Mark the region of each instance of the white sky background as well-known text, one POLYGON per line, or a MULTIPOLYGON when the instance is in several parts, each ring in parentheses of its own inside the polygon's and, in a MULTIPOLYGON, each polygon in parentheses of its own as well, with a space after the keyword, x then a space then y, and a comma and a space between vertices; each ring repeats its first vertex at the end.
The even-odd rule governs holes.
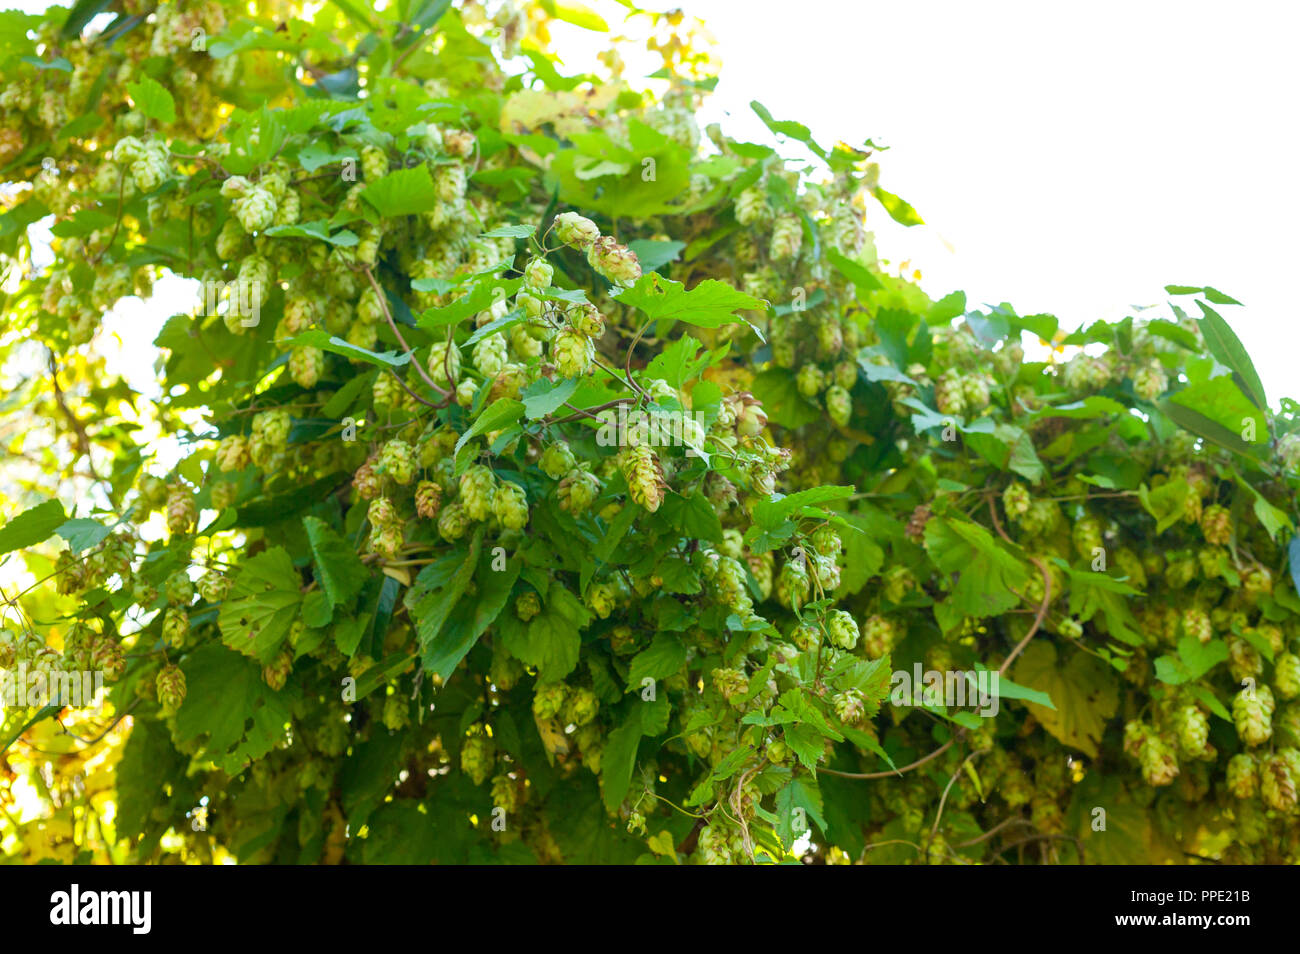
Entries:
MULTIPOLYGON (((1297 307, 1292 285, 1300 258, 1300 181, 1295 170, 1300 136, 1296 107, 1300 62, 1292 47, 1300 29, 1300 5, 1277 2, 1094 2, 1082 7, 1038 2, 931 0, 681 0, 688 15, 702 17, 717 40, 723 73, 703 121, 721 120, 734 136, 771 141, 748 103, 757 98, 778 118, 803 121, 823 145, 872 139, 891 148, 879 155, 882 185, 914 204, 928 224, 904 230, 874 206, 869 213, 882 257, 921 269, 923 287, 936 298, 956 289, 967 291, 969 307, 1008 301, 1022 314, 1053 312, 1066 328, 1164 301, 1165 284, 1214 285, 1246 305, 1222 310, 1252 354, 1273 404, 1283 395, 1300 397, 1295 365, 1297 307)), ((163 285, 149 307, 129 300, 105 324, 131 348, 149 343, 167 314, 189 307, 186 295, 163 285)), ((569 73, 588 69, 608 37, 559 24, 553 32, 569 73)), ((618 32, 624 9, 609 0, 587 0, 618 32)), ((145 386, 152 374, 136 352, 132 377, 145 386)), ((639 63, 629 54, 629 76, 658 67, 653 56, 639 63)), ((44 8, 45 0, 16 0, 24 9, 44 8)))
MULTIPOLYGON (((1132 306, 1162 303, 1166 284, 1213 285, 1247 306, 1221 309, 1254 358, 1272 403, 1284 395, 1300 398, 1295 280, 1300 259, 1300 179, 1297 175, 1300 5, 1278 2, 1094 2, 1084 5, 1031 2, 931 0, 682 0, 687 14, 703 18, 716 38, 724 68, 708 113, 735 135, 769 141, 748 103, 757 98, 777 118, 803 121, 822 145, 871 139, 892 148, 880 154, 881 184, 914 205, 928 224, 909 229, 894 226, 880 209, 871 221, 883 258, 912 261, 932 297, 964 289, 970 306, 1008 301, 1022 314, 1053 312, 1067 329, 1101 318, 1121 319, 1132 306)), ((578 49, 597 35, 555 31, 578 49)))

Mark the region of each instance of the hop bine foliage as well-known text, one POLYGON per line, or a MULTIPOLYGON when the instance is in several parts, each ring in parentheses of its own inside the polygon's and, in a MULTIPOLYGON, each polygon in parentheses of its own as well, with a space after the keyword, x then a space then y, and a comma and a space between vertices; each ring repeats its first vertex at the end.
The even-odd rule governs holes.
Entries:
POLYGON ((1198 854, 1237 864, 1300 861, 1300 601, 1289 566, 1300 458, 1296 404, 1273 410, 1220 310, 1233 301, 1217 289, 1175 287, 1166 318, 1097 323, 1067 336, 1049 316, 970 310, 960 292, 936 301, 878 261, 869 225, 887 216, 916 225, 916 210, 881 187, 872 146, 827 148, 756 106, 763 123, 809 146, 811 169, 695 121, 713 64, 681 14, 649 14, 669 91, 657 99, 616 70, 580 92, 546 55, 550 6, 456 4, 415 32, 386 7, 364 34, 329 6, 311 20, 208 0, 77 32, 88 16, 1 14, 0 162, 5 170, 0 249, 10 280, 0 368, 30 407, 7 410, 38 468, 4 484, 44 489, 7 502, 0 549, 23 552, 36 583, 5 607, 0 664, 52 675, 93 669, 106 679, 102 706, 69 706, 58 723, 28 705, 6 708, 4 771, 36 776, 59 750, 43 816, 0 812, 0 843, 26 860, 318 862, 775 862, 795 849, 821 862, 964 863, 1014 859, 1017 840, 1040 835, 1033 860, 1162 863, 1198 854), (168 273, 199 281, 201 302, 161 328, 158 401, 141 399, 108 369, 99 332, 105 312, 168 273), (991 707, 897 690, 898 677, 929 669, 966 690, 987 671, 1015 688, 991 707), (1056 344, 1045 362, 1025 361, 1022 332, 1056 344), (214 823, 196 832, 186 813, 205 799, 214 823), (104 813, 111 801, 113 834, 73 820, 104 813), (48 216, 53 256, 33 255, 48 216))

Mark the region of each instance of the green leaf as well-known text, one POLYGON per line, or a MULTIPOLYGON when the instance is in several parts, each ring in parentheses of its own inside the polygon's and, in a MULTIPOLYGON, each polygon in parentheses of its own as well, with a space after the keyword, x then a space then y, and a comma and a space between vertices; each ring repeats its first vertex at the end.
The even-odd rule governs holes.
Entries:
POLYGON ((370 575, 352 546, 331 527, 321 519, 310 516, 304 519, 304 525, 316 568, 316 577, 332 605, 338 606, 351 602, 358 594, 370 575))
POLYGON ((356 161, 359 157, 354 149, 347 147, 340 147, 336 152, 318 143, 310 143, 298 151, 298 162, 307 173, 314 173, 323 166, 349 159, 356 161))
POLYGON ((1097 746, 1105 730, 1106 723, 1118 710, 1119 694, 1110 667, 1096 657, 1081 651, 1073 652, 1063 666, 1059 661, 1056 646, 1042 639, 1031 642, 1014 666, 1015 680, 1020 684, 1046 693, 1056 707, 1051 709, 1033 702, 1027 703, 1030 710, 1046 729, 1064 745, 1096 758, 1098 753, 1097 746))
POLYGON ((777 820, 777 833, 786 848, 791 848, 795 840, 807 832, 806 821, 813 820, 824 832, 828 826, 823 815, 822 798, 815 784, 802 778, 794 777, 777 793, 775 805, 777 820), (805 823, 802 830, 795 829, 800 816, 805 823))
POLYGON ((164 124, 174 124, 177 117, 173 98, 170 92, 156 81, 147 76, 143 76, 139 81, 128 83, 126 88, 137 110, 147 117, 164 124))
POLYGON ((530 420, 540 419, 555 412, 567 402, 577 390, 580 383, 579 379, 573 378, 554 383, 542 378, 527 387, 522 393, 525 415, 530 420))
POLYGON ((510 616, 502 618, 510 623, 501 627, 501 634, 510 653, 526 664, 537 668, 540 682, 559 682, 577 666, 581 641, 581 630, 591 621, 591 614, 579 600, 558 581, 553 581, 543 599, 544 603, 542 612, 525 625, 510 616))
POLYGON ((682 250, 686 247, 684 242, 668 240, 637 239, 628 243, 629 249, 636 255, 643 272, 649 272, 656 271, 666 265, 678 259, 682 250))
POLYGON ((1157 522, 1157 534, 1162 533, 1182 519, 1186 507, 1185 500, 1191 491, 1185 480, 1178 479, 1169 481, 1152 491, 1144 483, 1139 488, 1138 496, 1143 507, 1157 522))
POLYGON ((795 121, 783 120, 775 120, 767 109, 759 101, 755 100, 750 103, 751 107, 768 128, 774 134, 791 138, 803 143, 811 151, 820 158, 826 159, 826 152, 813 139, 810 129, 803 124, 795 121))
POLYGON ((945 573, 956 574, 946 606, 935 608, 949 615, 949 621, 963 617, 982 617, 1002 614, 1020 603, 1014 591, 1021 592, 1028 578, 1027 567, 984 528, 970 521, 933 517, 925 526, 925 547, 935 565, 945 573))
POLYGON ((483 410, 471 426, 460 437, 455 446, 455 457, 459 466, 461 462, 461 450, 471 439, 486 432, 497 430, 519 419, 525 412, 525 404, 509 398, 501 398, 483 410))
POLYGON ((331 233, 329 221, 319 220, 300 224, 271 226, 263 234, 276 237, 293 237, 314 239, 339 247, 353 247, 359 243, 358 235, 346 229, 331 233))
POLYGON ((292 623, 297 619, 302 601, 301 579, 288 554, 282 547, 274 547, 244 561, 236 577, 230 594, 222 604, 218 617, 218 625, 226 645, 265 664, 270 662, 288 635, 292 623))
POLYGON ((880 281, 863 265, 833 248, 827 248, 825 257, 841 274, 861 290, 870 291, 882 288, 880 281))
POLYGON ((395 171, 366 186, 360 194, 383 217, 395 217, 431 211, 438 206, 438 195, 427 166, 422 164, 414 167, 395 171))
POLYGON ((395 351, 375 352, 353 345, 348 342, 321 329, 309 329, 286 342, 286 347, 293 348, 306 346, 318 348, 322 350, 365 362, 383 368, 401 368, 412 360, 409 354, 395 351))
POLYGON ((0 530, 0 554, 30 547, 47 539, 58 531, 68 520, 61 504, 56 500, 51 499, 28 509, 9 520, 0 530))
POLYGON ((67 521, 57 528, 56 533, 67 541, 71 552, 78 553, 96 546, 110 535, 112 528, 90 518, 74 518, 67 521))
POLYGON ((1230 369, 1236 382, 1256 406, 1262 410, 1267 408, 1265 392, 1257 372, 1244 347, 1229 325, 1218 313, 1203 302, 1197 301, 1204 316, 1197 321, 1209 351, 1226 367, 1230 369))
POLYGON ((871 191, 873 195, 882 205, 894 220, 905 226, 912 226, 924 224, 924 221, 916 210, 908 203, 896 195, 876 185, 871 191))
POLYGON ((679 320, 698 327, 715 328, 744 321, 733 314, 739 310, 762 310, 764 306, 761 300, 737 290, 724 282, 712 279, 706 279, 687 292, 683 284, 665 278, 651 271, 643 275, 633 286, 624 289, 614 296, 621 303, 640 310, 651 320, 679 320))
POLYGON ((478 585, 478 591, 473 600, 460 599, 456 603, 440 634, 425 645, 422 661, 423 668, 438 675, 446 681, 459 663, 508 604, 511 593, 522 567, 522 560, 517 556, 510 559, 502 570, 495 567, 496 560, 491 551, 480 552, 477 570, 474 577, 478 585))
POLYGON ((637 654, 632 660, 628 671, 626 692, 641 692, 643 679, 663 680, 679 672, 687 661, 687 647, 678 637, 670 633, 659 633, 654 638, 649 647, 637 654))
POLYGON ((187 695, 176 716, 176 735, 179 740, 201 740, 203 750, 227 775, 237 775, 252 761, 263 757, 286 738, 286 727, 291 720, 290 707, 292 695, 287 689, 279 692, 271 690, 264 681, 258 664, 210 643, 195 650, 181 661, 180 666, 186 677, 187 695))
POLYGON ((535 234, 536 226, 518 225, 502 225, 482 234, 482 238, 528 238, 535 234))

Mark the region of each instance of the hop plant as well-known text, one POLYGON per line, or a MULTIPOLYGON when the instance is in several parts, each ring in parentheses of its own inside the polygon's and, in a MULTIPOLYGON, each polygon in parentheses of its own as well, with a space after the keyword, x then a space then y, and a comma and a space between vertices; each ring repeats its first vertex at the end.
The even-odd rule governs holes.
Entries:
POLYGON ((532 590, 528 590, 517 598, 515 602, 515 613, 521 621, 528 622, 541 612, 541 603, 538 594, 532 590))
POLYGON ((828 415, 832 422, 841 427, 847 426, 852 416, 853 409, 852 400, 847 390, 836 383, 826 390, 825 401, 828 415))
POLYGON ((898 639, 898 631, 893 622, 887 618, 879 615, 872 615, 865 621, 862 629, 864 646, 868 657, 874 659, 883 657, 892 650, 898 639))
POLYGON ((714 668, 711 673, 711 679, 714 686, 727 702, 733 705, 739 705, 749 690, 749 680, 742 671, 732 668, 714 668))
POLYGON ((169 531, 174 535, 189 534, 197 518, 197 507, 193 494, 182 484, 178 482, 171 485, 168 493, 166 505, 166 518, 169 531))
POLYGON ((494 333, 483 338, 474 346, 473 353, 474 367, 488 378, 494 378, 508 362, 508 347, 505 337, 500 333, 494 333))
POLYGON ((388 174, 389 168, 389 163, 387 155, 384 150, 374 146, 365 146, 361 152, 361 162, 364 179, 369 183, 382 178, 388 174))
POLYGON ((854 725, 858 723, 864 718, 866 711, 865 696, 861 690, 854 688, 850 688, 834 695, 832 703, 836 715, 840 722, 846 725, 854 725))
POLYGON ((1248 753, 1239 753, 1229 760, 1226 770, 1226 783, 1228 791, 1237 799, 1247 799, 1253 797, 1258 789, 1258 783, 1257 764, 1253 756, 1248 753))
POLYGON ((533 711, 538 720, 547 720, 552 719, 559 715, 565 704, 568 694, 568 687, 562 682, 538 684, 534 690, 533 703, 533 711))
POLYGON ((412 481, 416 468, 416 455, 411 445, 401 439, 394 439, 385 443, 381 451, 376 468, 377 472, 389 477, 398 484, 405 485, 412 481))
POLYGON ((1209 726, 1208 718, 1199 708, 1193 705, 1182 706, 1176 713, 1174 723, 1179 749, 1187 756, 1195 758, 1203 753, 1208 742, 1209 726))
POLYGON ((491 736, 487 735, 481 726, 475 725, 472 729, 472 733, 463 742, 460 759, 461 768, 475 785, 480 785, 491 775, 495 765, 495 744, 491 736))
POLYGON ((808 570, 804 562, 798 559, 790 559, 783 565, 775 583, 775 592, 779 603, 788 608, 796 608, 806 604, 811 590, 811 582, 808 570))
POLYGON ((162 631, 164 640, 170 648, 177 649, 184 647, 188 635, 190 623, 188 615, 183 609, 176 607, 169 607, 164 614, 162 631))
POLYGON ((1285 700, 1293 699, 1300 695, 1300 656, 1288 652, 1278 655, 1275 661, 1275 666, 1273 684, 1278 696, 1285 700))
POLYGON ((1268 807, 1281 812, 1292 812, 1297 804, 1297 794, 1296 781, 1287 760, 1279 755, 1274 755, 1262 761, 1259 768, 1259 789, 1262 800, 1268 807))
POLYGON ((222 439, 215 452, 214 457, 219 468, 227 472, 237 472, 243 470, 250 462, 248 442, 244 435, 235 434, 222 439))
POLYGON ((834 610, 828 615, 826 623, 830 641, 839 648, 846 650, 852 650, 857 644, 860 635, 858 625, 847 611, 841 610, 834 610))
POLYGON ((262 669, 262 676, 265 683, 274 691, 279 691, 283 688, 293 667, 293 656, 290 651, 286 650, 281 652, 269 663, 262 669))
POLYGON ((568 443, 562 440, 549 445, 539 458, 539 466, 543 472, 553 479, 560 480, 572 471, 577 465, 576 459, 568 443))
POLYGON ((1144 780, 1152 787, 1160 787, 1170 785, 1179 774, 1179 767, 1173 747, 1156 733, 1149 732, 1142 744, 1139 755, 1139 761, 1144 780))
POLYGON ((459 349, 454 343, 444 342, 436 342, 431 346, 428 362, 428 371, 431 378, 436 384, 444 388, 454 387, 460 379, 461 367, 461 355, 459 349))
POLYGON ((468 530, 471 519, 465 508, 459 501, 455 501, 442 508, 438 518, 438 530, 441 537, 448 542, 454 542, 462 538, 468 530))
POLYGON ((1230 542, 1233 530, 1232 526, 1231 515, 1227 508, 1217 505, 1213 505, 1203 510, 1200 522, 1201 529, 1206 542, 1212 545, 1225 545, 1230 542))
POLYGON ((1271 696, 1264 696, 1267 687, 1261 687, 1254 692, 1244 690, 1234 697, 1232 708, 1233 721, 1240 739, 1247 745, 1252 747, 1261 745, 1272 737, 1271 713, 1272 715, 1271 696))
POLYGON ((583 687, 579 687, 574 689, 567 694, 563 708, 564 721, 580 727, 588 724, 594 719, 599 709, 599 699, 592 690, 583 687))
POLYGON ((799 254, 803 236, 803 228, 801 220, 795 215, 780 216, 774 223, 769 252, 771 258, 778 261, 792 259, 799 254))
POLYGON ((629 449, 623 462, 622 471, 627 483, 631 500, 639 506, 652 513, 657 511, 662 502, 667 485, 664 479, 663 469, 655 452, 650 446, 643 445, 629 449))
POLYGON ((1209 643, 1213 636, 1213 630, 1210 618, 1203 610, 1197 607, 1190 607, 1182 613, 1182 623, 1184 632, 1193 637, 1203 644, 1209 643))
POLYGON ((512 482, 504 482, 498 488, 492 500, 492 511, 503 527, 509 530, 521 530, 528 523, 529 511, 526 494, 522 487, 512 482))
POLYGON ((168 714, 175 713, 182 705, 186 696, 186 680, 183 671, 175 665, 167 665, 159 671, 156 680, 156 691, 158 702, 168 714))
POLYGON ((1091 516, 1084 516, 1075 521, 1072 531, 1072 540, 1077 554, 1084 559, 1092 559, 1095 553, 1103 547, 1103 536, 1100 521, 1091 516))
POLYGON ((572 328, 565 328, 558 333, 552 343, 551 359, 559 375, 563 378, 579 378, 585 376, 592 368, 595 358, 595 349, 591 339, 580 331, 572 328))
POLYGON ((599 228, 591 220, 573 212, 564 212, 555 217, 554 226, 557 238, 564 244, 576 249, 585 250, 591 246, 600 236, 599 228))
POLYGON ((588 471, 576 468, 568 473, 558 486, 557 495, 561 509, 578 516, 588 511, 599 494, 601 487, 599 479, 588 471))
POLYGON ((499 490, 495 476, 489 468, 483 465, 476 464, 470 466, 460 478, 460 500, 464 507, 466 515, 473 520, 486 520, 492 515, 494 499, 499 490))
POLYGON ((1134 393, 1143 400, 1149 402, 1155 402, 1168 388, 1168 380, 1163 368, 1159 363, 1153 361, 1139 369, 1134 375, 1133 380, 1134 393))
POLYGON ((1028 491, 1023 484, 1014 481, 1003 491, 1003 505, 1006 513, 1010 519, 1018 521, 1029 512, 1032 500, 1028 491))
POLYGON ((441 508, 443 493, 442 487, 434 481, 428 480, 421 480, 416 484, 415 503, 417 515, 423 519, 433 519, 437 517, 441 508))
POLYGON ((614 284, 631 285, 641 277, 641 268, 635 253, 609 236, 602 236, 594 241, 587 251, 587 261, 596 272, 614 284))
POLYGON ((308 346, 295 347, 291 352, 289 362, 290 375, 300 387, 308 389, 313 388, 319 380, 324 369, 324 352, 319 348, 308 346))

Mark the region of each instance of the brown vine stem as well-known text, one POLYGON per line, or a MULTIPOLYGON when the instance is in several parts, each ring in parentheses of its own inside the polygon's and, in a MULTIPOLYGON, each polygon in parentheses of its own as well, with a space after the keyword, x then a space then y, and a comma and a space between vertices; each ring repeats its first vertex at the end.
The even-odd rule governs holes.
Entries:
MULTIPOLYGON (((999 676, 1004 675, 1012 662, 1023 652, 1042 625, 1052 598, 1052 587, 1051 578, 1046 566, 1038 557, 1030 556, 1029 558, 1039 570, 1044 582, 1044 594, 1034 621, 1029 630, 1003 662, 998 671, 999 676)), ((991 518, 996 531, 1003 540, 1010 544, 1014 544, 1003 528, 997 513, 994 497, 990 494, 987 498, 991 518)))
POLYGON ((53 351, 48 352, 48 363, 54 395, 58 406, 73 428, 79 449, 85 457, 88 471, 94 478, 97 483, 101 480, 94 466, 89 438, 84 424, 72 411, 67 403, 65 395, 58 381, 58 370, 53 351))
MULTIPOLYGON (((436 384, 418 359, 400 331, 389 309, 385 294, 377 282, 369 266, 362 269, 376 293, 384 315, 400 346, 409 357, 417 372, 431 388, 445 399, 449 399, 454 392, 445 390, 436 384)), ((442 405, 429 405, 435 407, 446 406, 442 405)))
POLYGON ((867 773, 855 773, 845 772, 823 767, 817 771, 840 777, 863 780, 888 778, 914 770, 928 763, 944 753, 957 741, 965 735, 967 729, 961 728, 952 738, 937 749, 925 756, 901 768, 867 773))

